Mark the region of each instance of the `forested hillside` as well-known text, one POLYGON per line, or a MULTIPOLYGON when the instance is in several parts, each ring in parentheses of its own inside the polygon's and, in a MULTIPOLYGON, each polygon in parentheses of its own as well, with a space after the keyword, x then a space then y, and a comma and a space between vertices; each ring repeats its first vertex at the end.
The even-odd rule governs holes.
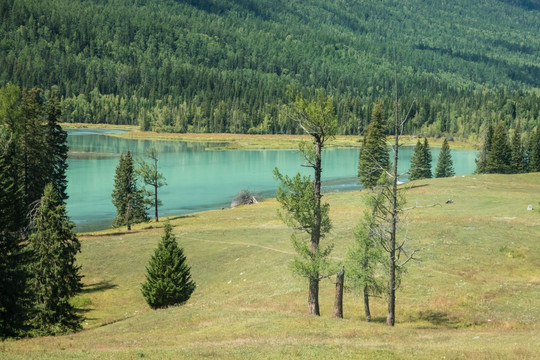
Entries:
POLYGON ((435 136, 445 134, 474 140, 488 122, 504 121, 509 128, 519 122, 525 139, 540 119, 540 0, 460 0, 435 2, 418 0, 234 0, 0 0, 0 87, 11 82, 21 87, 55 89, 62 100, 64 122, 136 124, 147 130, 186 132, 293 133, 299 130, 283 113, 283 105, 289 102, 287 87, 309 94, 320 88, 334 96, 340 134, 362 134, 376 99, 385 98, 387 109, 391 114, 395 49, 403 103, 417 99, 406 132, 435 136))

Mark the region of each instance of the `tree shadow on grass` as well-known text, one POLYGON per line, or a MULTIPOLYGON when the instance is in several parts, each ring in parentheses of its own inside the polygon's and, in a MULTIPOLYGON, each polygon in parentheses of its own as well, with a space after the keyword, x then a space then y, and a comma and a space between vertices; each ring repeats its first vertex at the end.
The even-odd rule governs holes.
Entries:
POLYGON ((109 290, 114 288, 118 286, 117 285, 110 282, 110 281, 106 280, 104 281, 103 281, 92 284, 85 285, 81 291, 81 294, 85 294, 103 291, 109 290))
POLYGON ((377 323, 385 324, 386 322, 386 317, 380 316, 378 317, 372 317, 370 321, 370 322, 377 323))
POLYGON ((419 312, 417 320, 427 322, 436 327, 443 327, 447 328, 452 329, 462 328, 470 326, 470 325, 463 322, 456 318, 448 317, 448 314, 440 311, 426 310, 428 311, 421 311, 419 312))
POLYGON ((411 185, 406 188, 408 189, 412 189, 426 187, 431 186, 428 184, 417 184, 415 185, 411 185))

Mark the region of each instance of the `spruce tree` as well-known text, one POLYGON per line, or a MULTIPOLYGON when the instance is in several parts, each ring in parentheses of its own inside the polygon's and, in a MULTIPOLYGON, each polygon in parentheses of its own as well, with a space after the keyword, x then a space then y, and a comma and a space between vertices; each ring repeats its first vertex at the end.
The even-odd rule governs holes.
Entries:
POLYGON ((195 289, 196 286, 191 277, 190 270, 186 262, 186 258, 182 248, 180 248, 172 231, 172 226, 167 222, 164 227, 164 233, 146 268, 146 280, 142 285, 141 292, 150 307, 154 309, 176 305, 180 305, 188 300, 195 289))
POLYGON ((435 177, 437 178, 446 177, 450 177, 456 175, 453 166, 453 161, 451 155, 450 148, 447 140, 445 137, 438 159, 437 166, 435 172, 435 177))
POLYGON ((494 130, 490 150, 487 159, 485 169, 485 173, 495 173, 506 174, 510 173, 512 169, 511 162, 511 150, 508 141, 508 137, 506 129, 503 123, 501 122, 497 124, 494 130))
POLYGON ((121 155, 116 171, 114 182, 114 187, 112 195, 112 201, 115 206, 117 211, 117 215, 113 222, 113 227, 127 226, 130 231, 132 223, 140 223, 148 220, 144 198, 144 192, 137 187, 137 181, 135 173, 133 159, 129 149, 126 154, 121 155))
POLYGON ((11 176, 9 160, 5 155, 4 147, 9 147, 10 143, 0 142, 0 339, 8 337, 15 337, 21 335, 23 330, 26 311, 25 307, 26 303, 26 270, 24 266, 26 257, 26 253, 21 245, 24 238, 23 226, 24 222, 24 208, 22 198, 22 192, 15 185, 11 176))
POLYGON ((409 180, 412 181, 423 178, 424 170, 425 162, 424 164, 425 159, 423 147, 424 146, 419 139, 415 147, 413 155, 411 159, 411 164, 409 172, 409 180))
POLYGON ((515 129, 512 137, 511 144, 511 169, 512 173, 517 173, 517 174, 525 172, 525 156, 523 146, 521 139, 521 131, 518 123, 515 129))
POLYGON ((427 138, 424 138, 424 141, 422 149, 423 153, 423 174, 423 178, 432 178, 432 174, 431 170, 432 164, 432 157, 429 145, 427 138))
POLYGON ((493 136, 493 128, 490 123, 484 135, 484 139, 482 147, 480 152, 476 161, 477 167, 475 172, 480 174, 486 173, 486 167, 487 161, 491 148, 493 136))
POLYGON ((45 128, 43 125, 43 106, 40 95, 40 89, 36 88, 28 90, 23 90, 21 107, 22 111, 22 133, 20 137, 21 141, 21 165, 24 188, 23 188, 27 210, 30 211, 33 203, 38 201, 42 196, 45 185, 50 181, 48 174, 49 155, 46 147, 45 128))
POLYGON ((60 199, 64 204, 68 197, 66 192, 67 186, 66 172, 68 167, 67 160, 68 155, 67 134, 58 123, 61 113, 59 100, 53 92, 48 101, 46 108, 46 118, 47 122, 46 131, 48 162, 48 166, 47 173, 60 199))
POLYGON ((529 163, 528 170, 531 172, 540 172, 540 129, 537 128, 535 132, 530 136, 529 145, 529 163))
POLYGON ((30 235, 28 248, 31 253, 31 259, 28 269, 29 275, 28 290, 31 295, 32 307, 28 324, 33 329, 31 333, 37 335, 56 335, 70 332, 80 329, 81 317, 70 303, 70 299, 82 289, 80 267, 76 265, 76 255, 80 250, 80 244, 73 230, 74 225, 70 222, 64 205, 50 182, 45 188, 32 220, 33 229, 30 235))
POLYGON ((390 163, 388 150, 385 133, 385 116, 383 103, 379 102, 375 106, 372 112, 372 118, 363 140, 363 144, 359 155, 358 174, 359 182, 367 189, 371 189, 375 187, 382 173, 389 168, 390 163))

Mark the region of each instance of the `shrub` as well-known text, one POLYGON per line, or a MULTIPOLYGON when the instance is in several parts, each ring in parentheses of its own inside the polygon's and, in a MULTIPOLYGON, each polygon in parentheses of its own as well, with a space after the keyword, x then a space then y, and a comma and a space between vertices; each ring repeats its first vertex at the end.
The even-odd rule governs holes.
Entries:
POLYGON ((231 208, 233 208, 240 205, 247 205, 254 204, 258 203, 261 199, 261 196, 257 193, 244 189, 239 192, 239 193, 235 195, 231 203, 231 208))

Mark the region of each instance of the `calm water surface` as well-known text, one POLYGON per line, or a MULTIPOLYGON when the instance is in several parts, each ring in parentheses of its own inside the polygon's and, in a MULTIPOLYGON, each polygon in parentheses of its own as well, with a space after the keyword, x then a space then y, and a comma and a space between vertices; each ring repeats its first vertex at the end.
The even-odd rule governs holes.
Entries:
MULTIPOLYGON (((88 231, 109 228, 116 213, 111 200, 115 171, 121 153, 130 150, 136 158, 144 156, 146 149, 154 146, 159 152, 159 171, 163 173, 167 181, 168 185, 159 189, 163 205, 160 209, 160 216, 179 215, 210 209, 228 207, 234 195, 244 188, 261 193, 266 197, 274 197, 277 184, 273 177, 273 169, 277 166, 282 173, 293 175, 299 171, 309 175, 311 170, 301 167, 302 160, 297 150, 236 150, 224 151, 212 150, 213 144, 171 141, 123 139, 105 135, 112 130, 68 130, 68 143, 70 147, 68 177, 68 198, 67 207, 70 215, 77 227, 76 231, 88 231)), ((325 149, 323 153, 323 191, 348 191, 359 189, 356 178, 358 155, 358 149, 325 149)), ((477 151, 459 150, 452 150, 454 165, 457 175, 469 174, 474 171, 477 151)), ((403 148, 400 152, 400 172, 404 173, 410 167, 410 160, 413 152, 412 148, 403 148)), ((437 161, 439 150, 432 150, 434 167, 437 161)))

